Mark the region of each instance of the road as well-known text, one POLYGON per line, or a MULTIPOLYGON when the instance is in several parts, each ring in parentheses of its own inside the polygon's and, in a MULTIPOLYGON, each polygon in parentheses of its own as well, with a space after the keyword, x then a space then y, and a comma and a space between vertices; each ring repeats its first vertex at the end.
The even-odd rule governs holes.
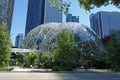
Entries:
POLYGON ((0 80, 120 80, 120 73, 107 73, 103 72, 105 73, 91 72, 68 72, 70 73, 65 72, 61 72, 57 73, 53 72, 0 72, 0 80))

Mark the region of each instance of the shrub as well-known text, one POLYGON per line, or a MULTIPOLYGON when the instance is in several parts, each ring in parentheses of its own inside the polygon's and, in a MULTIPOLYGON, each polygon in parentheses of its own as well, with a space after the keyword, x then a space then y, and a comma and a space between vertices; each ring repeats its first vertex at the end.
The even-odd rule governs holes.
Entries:
POLYGON ((4 68, 0 68, 0 71, 11 71, 15 68, 10 68, 6 67, 4 68))
POLYGON ((31 64, 33 66, 37 63, 38 59, 38 54, 36 53, 30 53, 26 55, 25 60, 25 64, 24 62, 23 67, 30 67, 31 64))

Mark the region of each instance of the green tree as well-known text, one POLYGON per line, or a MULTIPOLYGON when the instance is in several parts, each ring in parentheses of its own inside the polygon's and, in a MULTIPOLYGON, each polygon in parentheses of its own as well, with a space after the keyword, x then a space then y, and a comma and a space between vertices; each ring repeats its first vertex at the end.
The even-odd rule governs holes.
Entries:
POLYGON ((53 70, 72 70, 74 67, 74 58, 73 53, 74 55, 74 48, 73 50, 74 46, 74 40, 73 35, 71 35, 68 31, 64 29, 64 30, 61 31, 58 36, 57 41, 58 47, 55 53, 53 67, 52 65, 53 70))
POLYGON ((108 42, 107 46, 106 44, 107 54, 107 61, 111 66, 112 69, 118 71, 120 71, 120 42, 117 38, 116 34, 115 34, 111 36, 109 41, 108 42))
POLYGON ((54 52, 45 52, 43 53, 42 53, 41 57, 41 61, 40 61, 42 64, 42 68, 51 68, 53 60, 54 54, 54 52))
POLYGON ((25 67, 30 67, 31 64, 34 68, 35 65, 38 61, 38 54, 34 52, 35 53, 30 53, 26 55, 25 62, 23 65, 25 67))
POLYGON ((25 59, 25 57, 24 53, 17 53, 16 56, 17 65, 19 65, 19 66, 24 63, 25 59))
MULTIPOLYGON (((111 4, 119 8, 120 8, 120 0, 77 0, 80 6, 81 8, 82 6, 85 10, 89 11, 95 7, 107 6, 107 5, 111 4)), ((71 2, 66 2, 66 0, 62 0, 64 1, 62 3, 61 0, 48 0, 52 3, 51 4, 58 7, 60 11, 64 11, 66 15, 66 13, 70 10, 69 9, 71 2)), ((75 1, 76 1, 76 0, 72 0, 75 1)))
POLYGON ((78 0, 80 6, 84 8, 84 9, 89 11, 95 7, 107 6, 107 5, 111 4, 119 8, 120 8, 120 0, 78 0))
POLYGON ((64 14, 67 14, 68 13, 71 2, 63 2, 65 1, 61 2, 61 0, 48 0, 51 4, 52 6, 56 6, 59 10, 60 12, 64 12, 64 14))
POLYGON ((17 66, 15 65, 20 66, 24 63, 25 59, 25 54, 23 53, 13 53, 12 52, 11 57, 9 61, 9 65, 12 66, 17 66))
POLYGON ((9 62, 10 58, 10 54, 11 52, 10 49, 11 51, 11 46, 10 37, 8 31, 8 30, 5 23, 3 21, 0 25, 0 67, 8 67, 9 62))

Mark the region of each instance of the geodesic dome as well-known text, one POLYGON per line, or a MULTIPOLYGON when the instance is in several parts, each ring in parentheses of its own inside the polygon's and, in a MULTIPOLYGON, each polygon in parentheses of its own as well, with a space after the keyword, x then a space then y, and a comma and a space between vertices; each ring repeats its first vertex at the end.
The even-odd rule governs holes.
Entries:
POLYGON ((62 31, 64 29, 68 30, 71 34, 75 35, 74 38, 75 42, 74 40, 76 46, 79 46, 77 47, 81 49, 79 50, 83 50, 83 47, 88 46, 91 48, 89 49, 95 49, 100 50, 101 46, 99 45, 101 45, 97 36, 94 31, 93 31, 88 27, 84 25, 82 25, 78 23, 68 22, 70 23, 49 23, 41 25, 40 25, 29 32, 26 36, 23 42, 22 47, 23 48, 32 49, 36 49, 40 51, 40 52, 49 51, 56 48, 57 46, 56 42, 57 36, 61 30, 62 31))

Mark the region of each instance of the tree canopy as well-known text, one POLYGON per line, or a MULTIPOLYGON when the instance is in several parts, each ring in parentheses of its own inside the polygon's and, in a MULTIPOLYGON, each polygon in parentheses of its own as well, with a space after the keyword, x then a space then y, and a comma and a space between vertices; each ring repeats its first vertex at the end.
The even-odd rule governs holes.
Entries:
POLYGON ((57 40, 58 48, 55 53, 53 67, 52 66, 53 70, 72 70, 73 66, 73 64, 74 58, 73 60, 74 56, 73 58, 73 52, 74 42, 73 44, 74 41, 73 36, 65 29, 63 29, 59 34, 57 40))
POLYGON ((120 52, 119 54, 120 50, 120 39, 119 41, 116 34, 114 34, 110 36, 110 39, 106 45, 107 53, 107 58, 108 60, 107 61, 110 65, 111 68, 116 71, 120 71, 120 52))
MULTIPOLYGON (((110 4, 116 6, 118 8, 120 8, 120 0, 77 0, 80 6, 81 7, 88 11, 89 11, 95 7, 98 7, 110 5, 110 4)), ((64 1, 62 3, 61 0, 49 0, 50 3, 55 6, 58 7, 59 10, 64 12, 66 14, 69 10, 69 9, 71 2, 66 2, 66 0, 62 0, 64 1)), ((74 1, 76 0, 72 0, 74 1)))
POLYGON ((25 58, 25 61, 23 65, 24 67, 34 67, 38 60, 38 54, 34 52, 27 54, 25 58), (31 66, 31 65, 32 65, 33 66, 31 66))
POLYGON ((0 67, 7 67, 8 66, 8 62, 10 58, 10 52, 11 46, 10 37, 8 31, 8 30, 5 23, 3 21, 0 25, 0 67))
POLYGON ((80 6, 84 8, 84 9, 89 11, 90 10, 94 8, 95 7, 107 6, 107 5, 111 4, 119 8, 120 8, 120 0, 78 0, 80 6))

